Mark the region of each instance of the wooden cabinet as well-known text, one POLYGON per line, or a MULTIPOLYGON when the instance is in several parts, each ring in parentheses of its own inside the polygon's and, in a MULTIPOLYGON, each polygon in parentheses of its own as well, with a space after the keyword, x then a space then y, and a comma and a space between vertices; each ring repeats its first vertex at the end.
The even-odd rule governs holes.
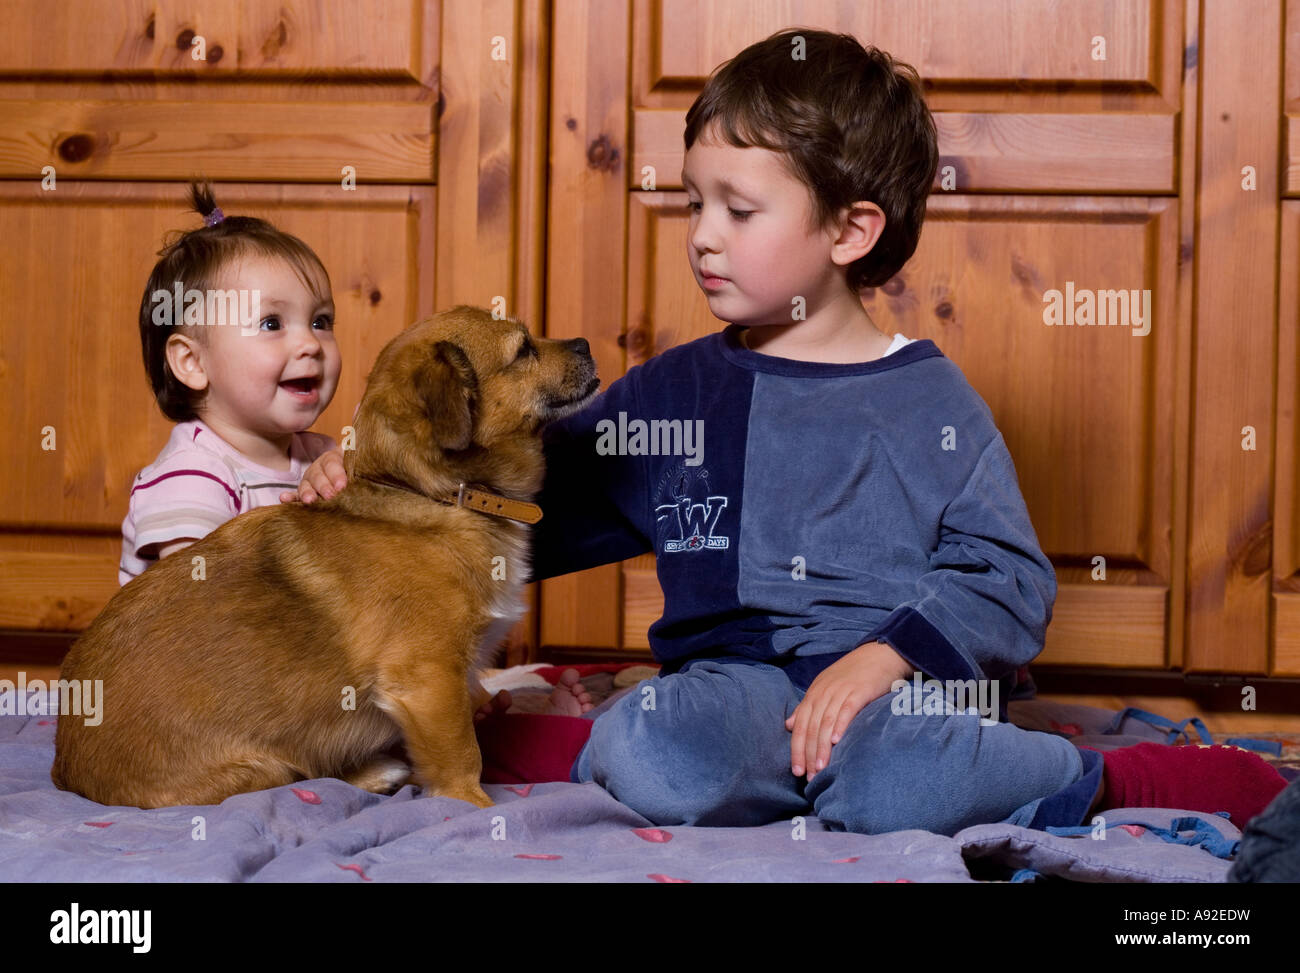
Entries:
MULTIPOLYGON (((142 362, 137 317, 142 292, 164 232, 199 220, 184 215, 176 183, 60 180, 57 189, 44 196, 38 181, 0 183, 0 217, 6 228, 5 278, 0 293, 4 319, 0 329, 0 400, 4 402, 3 448, 14 463, 5 483, 7 522, 0 538, 0 626, 13 629, 79 630, 88 624, 118 588, 117 573, 128 490, 136 473, 154 459, 172 429, 155 404, 142 362)), ((418 315, 432 310, 433 187, 360 186, 342 206, 337 187, 218 184, 218 200, 228 213, 260 215, 312 244, 331 274, 344 370, 334 399, 315 427, 333 434, 350 421, 363 387, 365 370, 384 342, 418 315)))
MULTIPOLYGON (((919 249, 900 275, 862 298, 881 328, 935 341, 988 402, 1010 448, 1039 541, 1056 566, 1061 588, 1042 661, 1087 666, 1300 676, 1300 461, 1296 461, 1300 292, 1300 0, 1077 0, 921 0, 841 4, 826 0, 444 0, 119 5, 73 0, 55 8, 16 2, 0 45, 0 218, 7 252, 0 264, 0 446, 12 461, 0 534, 0 627, 11 632, 80 630, 112 594, 129 478, 156 455, 168 432, 143 380, 134 321, 140 291, 164 231, 195 224, 183 211, 183 183, 198 174, 214 179, 227 211, 263 214, 315 246, 332 274, 345 368, 339 394, 316 428, 334 434, 349 419, 375 351, 413 318, 453 303, 498 304, 553 337, 586 337, 606 382, 660 351, 720 329, 685 264, 683 116, 713 68, 749 44, 791 24, 848 32, 917 67, 936 118, 942 159, 919 249), (1046 325, 1043 311, 1051 292, 1150 296, 1150 326, 1046 325), (56 429, 57 449, 40 449, 45 427, 56 429)), ((559 650, 641 650, 662 604, 651 555, 535 585, 539 610, 512 635, 511 661, 559 650)))

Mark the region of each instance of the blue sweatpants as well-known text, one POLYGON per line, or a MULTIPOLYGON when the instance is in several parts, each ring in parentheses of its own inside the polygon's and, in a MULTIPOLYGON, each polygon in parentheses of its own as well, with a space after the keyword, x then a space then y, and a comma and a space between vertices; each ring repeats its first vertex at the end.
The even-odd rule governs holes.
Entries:
POLYGON ((657 825, 752 826, 813 813, 831 829, 873 834, 916 828, 950 836, 969 825, 1004 822, 1035 828, 1082 825, 1102 779, 1101 756, 1051 734, 1025 730, 1008 723, 984 726, 977 715, 895 715, 890 692, 871 703, 856 716, 811 784, 791 774, 791 733, 784 724, 804 696, 778 666, 696 659, 678 672, 644 680, 598 716, 570 774, 573 781, 595 783, 657 825))

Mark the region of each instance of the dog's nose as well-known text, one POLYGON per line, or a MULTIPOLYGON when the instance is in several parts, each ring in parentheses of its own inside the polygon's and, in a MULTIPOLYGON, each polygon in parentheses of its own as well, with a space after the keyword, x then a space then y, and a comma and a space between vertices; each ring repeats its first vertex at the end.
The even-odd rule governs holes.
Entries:
POLYGON ((569 349, 581 355, 590 356, 590 348, 586 339, 579 337, 580 338, 571 339, 567 341, 569 349))

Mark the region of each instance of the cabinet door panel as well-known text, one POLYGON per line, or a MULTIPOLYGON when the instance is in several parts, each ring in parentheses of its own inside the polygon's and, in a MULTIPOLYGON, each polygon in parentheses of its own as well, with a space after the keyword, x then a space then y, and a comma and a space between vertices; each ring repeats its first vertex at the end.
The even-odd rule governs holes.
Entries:
MULTIPOLYGON (((61 183, 55 192, 43 193, 38 183, 0 184, 0 220, 7 229, 9 252, 0 290, 0 409, 6 417, 0 445, 14 466, 0 488, 5 515, 0 537, 0 628, 83 629, 116 590, 121 528, 133 476, 156 457, 173 428, 156 406, 142 364, 137 320, 142 292, 165 232, 198 225, 197 215, 182 216, 181 187, 174 184, 61 183)), ((313 428, 338 439, 360 399, 366 371, 383 344, 418 316, 432 312, 433 188, 358 187, 349 209, 339 208, 334 187, 278 187, 217 184, 216 193, 226 213, 261 216, 312 245, 330 273, 336 310, 336 333, 344 367, 334 399, 313 428)))

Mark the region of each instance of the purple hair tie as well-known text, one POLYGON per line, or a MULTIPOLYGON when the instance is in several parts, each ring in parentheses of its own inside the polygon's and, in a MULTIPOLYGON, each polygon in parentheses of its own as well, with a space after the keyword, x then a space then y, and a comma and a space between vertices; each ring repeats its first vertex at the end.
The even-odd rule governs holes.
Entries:
POLYGON ((215 207, 204 219, 204 223, 206 227, 211 227, 216 225, 224 220, 225 216, 222 210, 218 207, 215 207))

